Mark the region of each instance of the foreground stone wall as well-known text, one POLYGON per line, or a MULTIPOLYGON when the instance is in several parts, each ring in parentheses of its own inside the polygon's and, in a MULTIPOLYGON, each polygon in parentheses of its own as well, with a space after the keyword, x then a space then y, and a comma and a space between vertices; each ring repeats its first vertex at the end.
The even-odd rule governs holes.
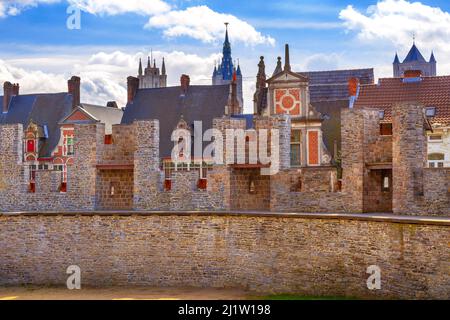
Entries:
POLYGON ((79 265, 82 271, 82 286, 149 286, 230 287, 243 288, 261 293, 291 293, 307 295, 346 296, 380 298, 399 298, 450 299, 450 253, 448 249, 450 220, 443 218, 434 221, 412 218, 375 218, 360 216, 261 215, 207 214, 140 214, 132 213, 128 216, 97 215, 89 214, 72 216, 0 216, 0 285, 65 285, 67 279, 66 268, 71 265, 79 265), (381 267, 381 291, 367 290, 367 268, 372 265, 381 267))

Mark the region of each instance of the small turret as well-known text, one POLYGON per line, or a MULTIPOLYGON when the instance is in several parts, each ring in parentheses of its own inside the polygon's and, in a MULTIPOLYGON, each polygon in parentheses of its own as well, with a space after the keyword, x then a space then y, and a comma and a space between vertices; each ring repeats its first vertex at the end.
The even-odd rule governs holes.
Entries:
POLYGON ((142 76, 143 75, 142 60, 140 57, 139 62, 139 68, 138 72, 139 76, 142 76))
POLYGON ((398 55, 398 53, 396 53, 395 58, 393 64, 399 64, 400 62, 398 55))
POLYGON ((265 67, 264 56, 260 56, 260 61, 258 65, 258 70, 256 88, 258 89, 267 87, 266 86, 266 80, 265 67))
POLYGON ((279 57, 277 58, 277 62, 276 69, 274 71, 273 76, 275 76, 277 74, 282 72, 283 71, 281 57, 279 57))
POLYGON ((434 53, 432 50, 431 56, 429 62, 432 63, 436 63, 437 62, 434 55, 434 53))

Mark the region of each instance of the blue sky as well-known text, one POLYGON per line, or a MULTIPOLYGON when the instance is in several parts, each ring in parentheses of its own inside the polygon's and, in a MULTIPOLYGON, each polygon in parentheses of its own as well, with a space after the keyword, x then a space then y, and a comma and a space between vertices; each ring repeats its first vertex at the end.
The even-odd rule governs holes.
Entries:
POLYGON ((22 92, 65 90, 65 79, 72 74, 81 75, 83 83, 83 101, 101 103, 114 99, 124 103, 125 81, 127 75, 136 75, 138 57, 145 57, 152 49, 158 61, 165 55, 168 64, 169 84, 176 85, 181 73, 190 74, 194 84, 208 84, 214 63, 219 58, 223 39, 223 22, 230 21, 230 33, 234 59, 239 58, 245 78, 246 111, 251 111, 251 98, 259 55, 265 55, 269 75, 272 71, 278 55, 282 55, 284 43, 291 44, 293 66, 299 71, 347 68, 374 67, 377 76, 390 76, 392 60, 396 51, 403 57, 411 46, 412 34, 416 32, 417 44, 426 58, 435 49, 440 74, 450 73, 450 40, 450 2, 442 0, 425 0, 418 2, 402 0, 369 0, 359 1, 265 0, 226 1, 212 0, 129 0, 125 1, 85 0, 0 0, 0 81, 16 81, 21 83, 22 92), (66 26, 68 1, 81 7, 81 30, 69 30, 66 26))

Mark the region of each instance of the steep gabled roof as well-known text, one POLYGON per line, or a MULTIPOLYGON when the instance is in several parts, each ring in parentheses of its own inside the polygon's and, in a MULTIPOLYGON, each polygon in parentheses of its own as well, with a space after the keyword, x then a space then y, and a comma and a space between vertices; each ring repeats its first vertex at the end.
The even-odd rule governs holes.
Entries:
MULTIPOLYGON (((43 158, 50 157, 52 152, 59 142, 60 134, 59 121, 70 113, 72 109, 72 96, 67 93, 52 93, 50 94, 31 94, 14 96, 11 100, 9 107, 8 113, 4 114, 0 114, 0 124, 21 124, 25 127, 32 121, 42 127, 46 126, 48 131, 48 139, 43 140, 39 152, 39 157, 43 158)), ((4 100, 1 96, 0 100, 4 100)))
POLYGON ((403 63, 416 62, 426 62, 425 58, 422 55, 418 49, 414 43, 408 54, 403 62, 403 63))
POLYGON ((189 125, 193 125, 193 121, 202 121, 204 131, 212 128, 213 119, 222 117, 225 112, 225 107, 228 103, 230 92, 230 85, 212 85, 196 86, 189 86, 186 94, 182 94, 182 90, 180 86, 173 87, 146 89, 139 89, 132 103, 127 104, 122 121, 123 124, 129 124, 136 120, 144 120, 157 119, 160 123, 160 157, 165 158, 171 156, 171 152, 174 144, 171 140, 172 133, 182 117, 189 125))
POLYGON ((391 121, 391 113, 392 105, 396 103, 413 102, 421 103, 426 107, 436 107, 436 116, 430 119, 431 124, 450 125, 450 76, 440 76, 438 77, 424 77, 419 81, 411 83, 404 83, 402 78, 388 78, 380 79, 378 84, 361 86, 359 96, 354 105, 355 108, 373 108, 385 110, 385 121, 391 121))
POLYGON ((351 78, 358 78, 361 84, 374 84, 374 68, 367 68, 365 69, 335 70, 327 71, 321 71, 303 72, 299 73, 309 78, 309 83, 310 101, 313 102, 342 100, 349 99, 348 82, 351 78))

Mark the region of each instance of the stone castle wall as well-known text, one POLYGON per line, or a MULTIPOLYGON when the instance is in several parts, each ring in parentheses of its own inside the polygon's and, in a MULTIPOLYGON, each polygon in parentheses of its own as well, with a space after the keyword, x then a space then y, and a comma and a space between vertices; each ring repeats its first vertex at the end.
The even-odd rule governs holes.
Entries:
POLYGON ((426 169, 427 157, 427 150, 426 135, 424 127, 424 106, 413 103, 408 104, 394 105, 392 110, 393 116, 393 129, 395 133, 393 137, 393 174, 394 178, 393 199, 393 209, 394 213, 399 214, 422 215, 422 214, 439 215, 450 215, 450 170, 444 168, 436 170, 426 169))
POLYGON ((44 216, 0 215, 0 285, 54 285, 65 286, 67 278, 66 270, 69 265, 78 265, 81 269, 81 286, 235 287, 262 293, 288 293, 306 295, 345 296, 368 298, 437 299, 450 299, 450 275, 448 271, 450 256, 447 244, 450 240, 448 220, 430 222, 425 219, 386 217, 381 219, 359 216, 257 214, 249 215, 220 214, 216 212, 201 214, 159 214, 130 212, 128 216, 99 215, 94 212, 72 216, 44 216), (371 291, 367 289, 367 267, 377 265, 381 270, 381 290, 371 291))
POLYGON ((59 188, 61 180, 59 171, 36 171, 36 193, 30 193, 29 174, 29 167, 23 164, 23 151, 22 147, 23 125, 16 125, 0 126, 0 139, 1 143, 0 162, 1 173, 0 180, 0 211, 66 210, 95 210, 96 193, 96 164, 102 149, 104 134, 104 125, 75 125, 74 165, 68 165, 67 180, 68 188, 66 193, 60 193, 59 188))

